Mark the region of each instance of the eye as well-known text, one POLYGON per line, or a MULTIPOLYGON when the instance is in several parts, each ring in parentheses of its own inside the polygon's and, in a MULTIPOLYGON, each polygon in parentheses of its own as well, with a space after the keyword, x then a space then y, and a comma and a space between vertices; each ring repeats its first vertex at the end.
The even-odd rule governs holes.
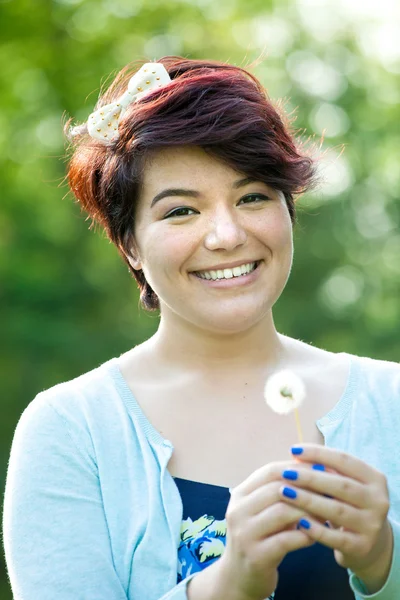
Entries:
POLYGON ((240 202, 245 201, 246 205, 248 203, 259 202, 268 201, 272 199, 262 194, 250 194, 246 196, 242 198, 241 198, 240 202))
POLYGON ((189 215, 187 211, 192 211, 190 212, 194 213, 196 212, 192 209, 188 207, 179 207, 175 209, 174 209, 165 215, 164 218, 165 219, 172 217, 190 216, 189 215))

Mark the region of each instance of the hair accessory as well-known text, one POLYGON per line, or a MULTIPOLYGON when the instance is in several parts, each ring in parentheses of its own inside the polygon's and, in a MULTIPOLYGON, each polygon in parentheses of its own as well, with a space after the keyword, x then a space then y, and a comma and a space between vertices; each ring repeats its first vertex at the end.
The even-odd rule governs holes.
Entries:
POLYGON ((87 123, 87 127, 89 135, 106 143, 114 142, 119 136, 118 127, 119 121, 129 105, 153 90, 169 83, 171 79, 165 67, 160 63, 145 63, 129 81, 127 91, 115 101, 102 107, 90 115, 87 123))

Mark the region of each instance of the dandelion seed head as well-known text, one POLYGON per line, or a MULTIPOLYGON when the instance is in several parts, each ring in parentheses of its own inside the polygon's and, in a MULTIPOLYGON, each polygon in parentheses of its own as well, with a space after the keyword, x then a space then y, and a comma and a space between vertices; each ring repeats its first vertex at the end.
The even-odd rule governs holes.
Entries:
POLYGON ((282 370, 269 377, 264 388, 264 397, 267 404, 273 411, 279 414, 287 414, 301 405, 305 397, 305 387, 303 382, 300 377, 290 370, 282 370))

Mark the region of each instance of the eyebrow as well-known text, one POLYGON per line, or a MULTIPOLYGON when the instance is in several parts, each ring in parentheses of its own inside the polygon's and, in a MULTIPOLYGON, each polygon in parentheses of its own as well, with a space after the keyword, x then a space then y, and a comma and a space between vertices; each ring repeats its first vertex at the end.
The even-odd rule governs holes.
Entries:
MULTIPOLYGON (((157 194, 152 200, 150 208, 152 208, 157 202, 166 197, 171 196, 180 196, 197 197, 201 194, 198 191, 189 189, 181 188, 169 188, 171 189, 166 189, 157 194)), ((248 177, 235 181, 232 186, 234 190, 245 186, 251 183, 257 182, 261 183, 265 183, 253 177, 248 177)))

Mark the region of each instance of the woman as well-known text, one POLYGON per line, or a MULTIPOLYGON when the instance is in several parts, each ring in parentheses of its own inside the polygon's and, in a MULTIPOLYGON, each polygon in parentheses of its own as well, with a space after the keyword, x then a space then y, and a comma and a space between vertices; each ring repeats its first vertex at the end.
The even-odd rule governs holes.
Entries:
POLYGON ((247 71, 224 63, 165 57, 134 70, 124 69, 101 99, 86 123, 71 130, 76 147, 69 166, 69 185, 84 210, 105 229, 139 284, 143 307, 162 313, 157 333, 143 343, 75 379, 39 393, 22 414, 14 436, 7 479, 4 510, 4 545, 15 599, 218 600, 366 598, 393 600, 400 593, 400 470, 398 452, 400 369, 396 363, 328 352, 278 333, 271 312, 289 277, 293 256, 292 231, 295 220, 294 196, 316 184, 315 165, 300 149, 259 82, 247 71), (304 381, 308 394, 301 411, 306 444, 290 449, 294 441, 293 422, 267 409, 262 392, 269 376, 283 369, 294 370, 304 381))

